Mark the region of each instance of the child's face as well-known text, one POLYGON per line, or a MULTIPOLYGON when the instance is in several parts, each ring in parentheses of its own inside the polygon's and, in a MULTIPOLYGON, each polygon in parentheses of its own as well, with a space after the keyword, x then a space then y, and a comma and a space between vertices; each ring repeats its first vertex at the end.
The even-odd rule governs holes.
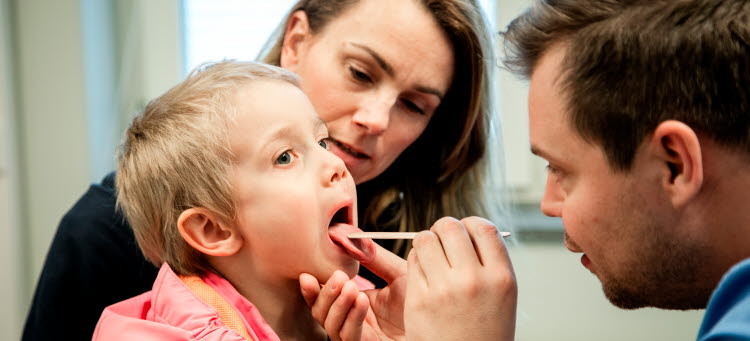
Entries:
POLYGON ((236 225, 245 241, 240 252, 247 256, 248 267, 269 278, 296 280, 301 272, 311 273, 320 280, 325 280, 338 268, 353 276, 358 271, 358 262, 347 254, 346 250, 333 242, 332 238, 337 239, 346 231, 356 230, 357 220, 355 183, 342 161, 325 147, 328 130, 303 92, 294 86, 280 81, 256 81, 242 88, 235 99, 238 114, 235 125, 231 126, 229 134, 232 151, 236 158, 232 176, 237 205, 236 225))

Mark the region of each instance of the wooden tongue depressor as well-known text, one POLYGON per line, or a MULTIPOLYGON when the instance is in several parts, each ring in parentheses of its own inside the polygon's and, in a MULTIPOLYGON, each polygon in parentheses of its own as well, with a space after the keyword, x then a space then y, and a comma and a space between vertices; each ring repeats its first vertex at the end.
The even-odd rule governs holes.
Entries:
MULTIPOLYGON (((347 235, 348 238, 353 239, 414 239, 418 233, 415 232, 361 232, 357 233, 352 233, 347 235)), ((512 234, 509 232, 500 232, 501 237, 507 237, 512 234)))

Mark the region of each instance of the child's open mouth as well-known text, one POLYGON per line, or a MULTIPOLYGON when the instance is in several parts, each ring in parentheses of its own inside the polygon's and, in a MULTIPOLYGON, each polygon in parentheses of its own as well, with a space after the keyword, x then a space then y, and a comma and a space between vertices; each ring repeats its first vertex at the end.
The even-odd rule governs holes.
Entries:
POLYGON ((329 236, 333 242, 342 248, 353 258, 360 262, 365 263, 369 262, 374 258, 375 252, 375 247, 373 241, 369 239, 350 240, 347 235, 351 233, 362 232, 360 229, 352 225, 352 217, 351 206, 344 206, 337 211, 332 218, 328 230, 329 236))

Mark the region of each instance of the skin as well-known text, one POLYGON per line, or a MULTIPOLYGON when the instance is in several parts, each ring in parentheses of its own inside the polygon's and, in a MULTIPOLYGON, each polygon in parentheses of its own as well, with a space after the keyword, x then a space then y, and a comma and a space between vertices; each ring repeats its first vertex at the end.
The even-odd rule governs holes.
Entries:
POLYGON ((356 224, 356 194, 354 181, 341 160, 328 150, 325 141, 328 135, 325 125, 317 116, 310 102, 301 90, 292 85, 278 81, 256 81, 240 89, 235 97, 237 114, 229 131, 230 147, 235 157, 233 171, 230 178, 235 189, 236 217, 232 223, 224 223, 216 219, 206 208, 195 208, 182 213, 179 224, 182 235, 193 247, 208 255, 209 263, 230 281, 240 293, 254 303, 266 320, 282 339, 316 339, 324 337, 323 332, 314 322, 304 301, 299 295, 298 275, 307 272, 318 278, 327 279, 339 268, 352 278, 358 271, 358 262, 346 254, 345 250, 333 243, 328 232, 332 216, 342 207, 350 207, 351 223, 356 224))
POLYGON ((301 75, 303 89, 328 127, 332 140, 332 152, 342 158, 358 184, 371 180, 387 169, 402 152, 422 134, 452 82, 454 59, 451 43, 430 13, 415 1, 389 0, 362 0, 328 24, 322 31, 315 34, 311 32, 304 12, 294 13, 288 25, 281 57, 281 66, 301 75))

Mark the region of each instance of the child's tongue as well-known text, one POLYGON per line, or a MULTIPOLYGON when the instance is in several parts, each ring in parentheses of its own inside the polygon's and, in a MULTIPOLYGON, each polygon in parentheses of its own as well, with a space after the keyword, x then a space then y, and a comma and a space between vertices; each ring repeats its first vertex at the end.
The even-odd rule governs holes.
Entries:
POLYGON ((363 232, 358 228, 348 224, 338 223, 328 228, 328 233, 332 241, 347 251, 349 255, 358 261, 363 263, 367 263, 373 260, 375 255, 375 247, 374 242, 370 239, 359 239, 353 240, 348 238, 347 235, 352 233, 363 232))

